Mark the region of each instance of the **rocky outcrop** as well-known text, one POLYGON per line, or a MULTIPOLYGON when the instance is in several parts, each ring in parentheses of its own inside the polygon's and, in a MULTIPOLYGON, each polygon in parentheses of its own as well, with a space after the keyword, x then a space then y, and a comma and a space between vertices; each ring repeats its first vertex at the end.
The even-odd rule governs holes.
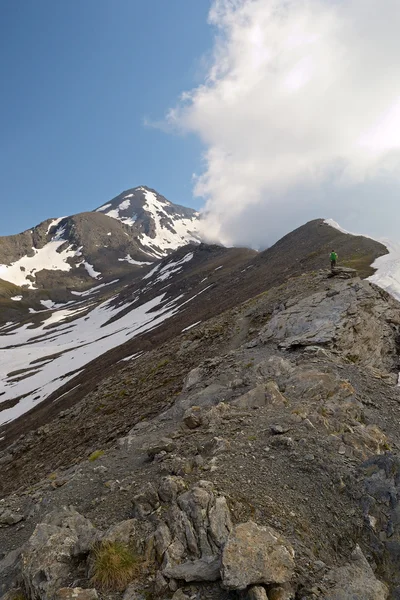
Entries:
POLYGON ((72 508, 64 509, 48 514, 44 521, 37 525, 31 537, 22 550, 21 563, 22 581, 30 599, 53 600, 56 596, 57 591, 61 588, 66 587, 73 581, 74 571, 81 560, 86 558, 97 536, 97 531, 90 522, 72 508))
POLYGON ((221 571, 223 587, 234 590, 242 590, 251 585, 260 584, 286 583, 291 579, 294 569, 294 552, 292 547, 275 531, 271 528, 261 527, 252 522, 237 525, 228 538, 222 554, 222 566, 221 571))
POLYGON ((352 555, 352 562, 348 564, 331 571, 327 576, 327 580, 332 586, 330 590, 323 596, 323 600, 386 600, 389 596, 389 591, 386 585, 377 580, 370 566, 359 547, 357 547, 352 555))
POLYGON ((218 495, 212 483, 205 481, 200 481, 189 489, 184 491, 184 481, 179 477, 168 476, 161 481, 157 494, 159 499, 157 503, 155 489, 149 490, 135 499, 135 514, 148 518, 154 518, 157 525, 154 535, 154 546, 162 577, 171 580, 182 580, 188 582, 216 581, 220 580, 224 588, 232 590, 243 590, 258 583, 267 585, 285 583, 291 579, 294 567, 294 552, 290 545, 276 532, 271 528, 261 527, 252 521, 233 527, 230 513, 225 496, 218 495), (162 518, 158 516, 159 501, 165 503, 162 518), (153 509, 153 516, 148 512, 151 505, 153 509))
POLYGON ((261 332, 260 338, 263 343, 274 342, 282 349, 320 345, 326 346, 339 350, 350 357, 352 361, 380 368, 392 369, 396 361, 397 352, 396 345, 396 333, 400 320, 395 302, 385 295, 379 289, 364 281, 356 281, 352 284, 337 282, 331 290, 316 293, 297 302, 287 303, 284 309, 276 313, 261 332))

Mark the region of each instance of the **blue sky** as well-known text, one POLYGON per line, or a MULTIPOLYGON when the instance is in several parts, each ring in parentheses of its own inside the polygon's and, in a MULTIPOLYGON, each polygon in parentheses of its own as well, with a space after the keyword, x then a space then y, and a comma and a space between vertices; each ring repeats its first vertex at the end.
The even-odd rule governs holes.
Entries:
POLYGON ((201 202, 192 198, 192 173, 201 171, 202 144, 193 136, 174 136, 144 125, 144 119, 161 120, 183 91, 199 84, 204 78, 204 58, 211 49, 213 31, 207 23, 210 0, 0 0, 0 76, 2 84, 0 99, 0 204, 1 208, 0 235, 16 233, 34 225, 47 218, 93 209, 129 187, 144 184, 154 187, 174 202, 199 207, 201 202))

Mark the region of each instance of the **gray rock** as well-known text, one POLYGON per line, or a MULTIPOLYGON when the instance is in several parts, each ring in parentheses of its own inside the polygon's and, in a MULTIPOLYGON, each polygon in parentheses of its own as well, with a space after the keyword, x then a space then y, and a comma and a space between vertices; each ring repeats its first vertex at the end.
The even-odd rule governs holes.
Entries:
POLYGON ((197 428, 201 426, 203 421, 202 420, 201 409, 197 406, 193 406, 186 410, 183 417, 183 421, 186 426, 191 429, 197 428))
POLYGON ((222 560, 221 575, 224 588, 234 590, 243 590, 250 585, 280 583, 288 582, 293 574, 294 566, 294 552, 291 546, 274 529, 267 527, 261 527, 250 521, 234 527, 222 552, 222 560))
POLYGON ((142 492, 133 498, 134 514, 135 518, 143 518, 148 516, 158 508, 159 504, 159 498, 156 490, 151 483, 147 483, 144 487, 142 492))
POLYGON ((270 428, 271 433, 275 435, 281 435, 288 432, 290 429, 289 427, 285 427, 280 425, 272 425, 270 428))
POLYGON ((323 600, 386 600, 389 596, 389 591, 386 585, 377 580, 369 564, 358 545, 352 556, 352 562, 342 567, 340 567, 328 573, 327 578, 331 585, 330 591, 325 594, 323 600))
POLYGON ((168 527, 165 523, 160 523, 154 535, 154 540, 156 553, 159 560, 161 562, 165 552, 169 547, 172 541, 171 533, 168 527))
POLYGON ((216 545, 220 548, 225 544, 232 529, 232 523, 228 506, 225 497, 217 497, 215 501, 215 505, 210 508, 209 513, 209 531, 212 538, 216 545))
POLYGON ((146 449, 148 456, 151 458, 164 451, 168 453, 173 451, 176 447, 176 443, 171 439, 165 437, 152 444, 147 446, 146 449))
POLYGON ((21 555, 21 576, 29 597, 45 600, 52 600, 60 588, 67 587, 70 583, 71 572, 74 563, 78 558, 87 555, 98 536, 97 531, 89 521, 73 509, 64 508, 48 514, 43 522, 37 525, 32 535, 23 548, 21 555))
POLYGON ((190 371, 186 378, 183 389, 186 391, 189 390, 195 386, 199 383, 200 383, 203 378, 203 372, 201 368, 200 367, 196 367, 190 371))
POLYGON ((169 565, 163 570, 163 574, 169 578, 187 581, 185 582, 200 581, 216 581, 220 579, 220 561, 219 557, 211 556, 213 557, 206 557, 196 560, 187 562, 173 566, 169 565))
POLYGON ((137 529, 137 519, 130 519, 119 523, 111 527, 102 537, 102 541, 113 542, 117 541, 126 545, 130 544, 132 539, 134 539, 137 529))
POLYGON ((158 490, 158 494, 161 500, 165 502, 171 502, 176 500, 178 494, 182 492, 185 488, 184 480, 180 477, 174 476, 167 476, 162 478, 158 490))
POLYGON ((267 596, 267 593, 265 588, 261 586, 253 586, 248 589, 247 594, 246 596, 248 600, 269 600, 269 596, 267 596))
POLYGON ((240 408, 256 408, 260 407, 265 406, 267 397, 266 392, 265 384, 260 384, 238 398, 231 403, 240 408))
POLYGON ((7 509, 5 511, 0 514, 0 527, 5 527, 13 525, 18 523, 24 520, 24 515, 20 513, 12 512, 11 510, 7 509))
POLYGON ((0 580, 5 588, 11 586, 20 570, 20 560, 21 556, 22 548, 20 547, 8 553, 0 562, 0 580))

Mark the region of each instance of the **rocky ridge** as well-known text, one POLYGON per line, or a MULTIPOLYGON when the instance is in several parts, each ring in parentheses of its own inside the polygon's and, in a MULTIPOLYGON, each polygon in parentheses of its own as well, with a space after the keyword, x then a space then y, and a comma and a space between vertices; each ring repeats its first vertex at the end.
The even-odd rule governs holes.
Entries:
POLYGON ((0 507, 0 546, 4 553, 0 568, 3 591, 10 599, 23 592, 29 598, 147 598, 232 598, 240 595, 259 600, 339 600, 399 598, 400 590, 398 569, 400 470, 398 421, 400 416, 398 377, 399 304, 381 289, 357 277, 355 272, 338 270, 334 275, 324 271, 310 272, 290 279, 154 349, 144 364, 138 356, 124 370, 38 431, 30 433, 1 452, 0 459, 4 492, 0 507), (96 544, 112 539, 131 547, 140 560, 140 570, 124 590, 97 589, 93 578, 93 563, 96 544), (175 392, 147 413, 139 406, 136 387, 156 367, 148 384, 164 393, 169 377, 176 381, 175 392), (96 410, 107 410, 115 430, 96 429, 96 410), (117 407, 124 424, 113 421, 113 402, 124 389, 128 400, 117 407), (52 437, 66 450, 62 453, 45 454, 52 437))

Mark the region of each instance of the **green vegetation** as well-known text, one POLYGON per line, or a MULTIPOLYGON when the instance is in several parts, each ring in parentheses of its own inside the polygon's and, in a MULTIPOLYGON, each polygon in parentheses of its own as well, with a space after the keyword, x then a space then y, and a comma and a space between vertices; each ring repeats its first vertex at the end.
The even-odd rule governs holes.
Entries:
POLYGON ((113 591, 123 591, 126 587, 133 579, 137 578, 140 572, 141 561, 133 554, 129 547, 124 544, 117 542, 106 541, 101 543, 94 547, 93 552, 93 572, 92 581, 95 586, 102 590, 113 591))
POLYGON ((91 462, 93 462, 99 458, 104 455, 104 451, 102 450, 96 450, 89 456, 88 460, 91 462))

